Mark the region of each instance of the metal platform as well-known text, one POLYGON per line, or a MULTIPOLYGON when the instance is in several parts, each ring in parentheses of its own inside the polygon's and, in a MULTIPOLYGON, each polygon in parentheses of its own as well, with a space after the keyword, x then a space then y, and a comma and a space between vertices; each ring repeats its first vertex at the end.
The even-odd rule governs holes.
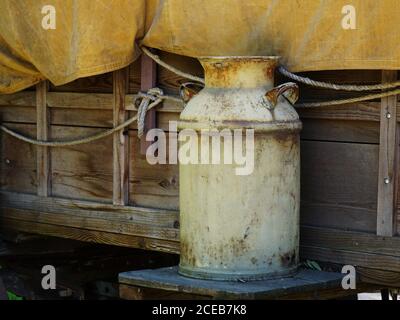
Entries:
POLYGON ((178 274, 176 266, 167 268, 142 270, 120 273, 119 277, 120 287, 120 297, 127 299, 133 299, 138 297, 140 291, 140 298, 151 298, 151 295, 145 296, 143 293, 148 289, 153 293, 158 291, 171 292, 189 295, 215 299, 313 299, 342 296, 350 295, 354 295, 357 291, 349 290, 343 290, 341 286, 342 274, 338 273, 317 271, 305 269, 299 270, 294 276, 285 278, 244 282, 227 282, 221 281, 201 280, 184 277, 178 274))

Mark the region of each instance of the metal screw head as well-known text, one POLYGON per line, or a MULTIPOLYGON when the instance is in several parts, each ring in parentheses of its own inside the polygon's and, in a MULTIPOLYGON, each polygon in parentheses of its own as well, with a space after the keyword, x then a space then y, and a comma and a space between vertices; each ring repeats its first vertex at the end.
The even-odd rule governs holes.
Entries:
POLYGON ((388 178, 384 178, 384 182, 385 184, 389 184, 390 183, 390 179, 388 178))
POLYGON ((388 111, 386 114, 386 118, 389 119, 391 118, 391 115, 388 111))
POLYGON ((5 163, 8 164, 12 163, 11 162, 9 159, 5 159, 5 163))

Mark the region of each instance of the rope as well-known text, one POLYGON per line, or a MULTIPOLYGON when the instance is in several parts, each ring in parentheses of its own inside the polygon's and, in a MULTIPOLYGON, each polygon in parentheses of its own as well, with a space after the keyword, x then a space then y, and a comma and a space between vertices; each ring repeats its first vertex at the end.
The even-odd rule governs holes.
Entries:
POLYGON ((62 147, 71 146, 88 143, 95 141, 113 134, 127 127, 136 121, 138 124, 138 136, 141 137, 144 131, 144 122, 147 111, 155 107, 164 100, 170 100, 178 102, 181 102, 181 99, 171 96, 163 95, 162 89, 156 88, 151 88, 147 93, 139 92, 134 102, 135 104, 138 99, 141 99, 137 114, 116 127, 93 135, 88 137, 65 141, 47 141, 39 140, 27 137, 10 129, 3 125, 0 125, 0 129, 4 132, 18 139, 31 144, 39 146, 54 147, 62 147))
MULTIPOLYGON (((4 132, 18 139, 31 144, 39 146, 54 147, 63 147, 89 143, 113 134, 129 126, 135 121, 137 121, 138 131, 138 137, 141 138, 144 133, 144 125, 147 112, 158 105, 164 100, 171 100, 177 102, 182 102, 182 99, 171 96, 164 95, 163 91, 159 88, 151 88, 147 93, 139 92, 134 102, 135 106, 138 99, 141 99, 136 116, 132 117, 121 124, 113 128, 88 137, 66 141, 47 141, 39 140, 27 137, 12 130, 1 124, 0 129, 4 132)), ((281 65, 278 69, 282 74, 293 80, 313 86, 327 89, 351 91, 362 91, 381 90, 400 87, 400 81, 389 83, 370 85, 341 85, 317 81, 291 73, 281 65)), ((371 94, 359 97, 321 102, 304 103, 295 105, 295 107, 304 108, 310 108, 346 104, 381 98, 400 94, 400 88, 394 90, 375 94, 371 94)), ((172 72, 182 77, 204 84, 204 79, 184 72, 164 62, 156 55, 150 52, 146 47, 142 46, 143 52, 158 64, 172 72)))
POLYGON ((344 99, 335 100, 320 102, 316 102, 306 103, 296 104, 295 107, 302 108, 310 108, 321 107, 338 105, 343 104, 348 104, 352 103, 359 102, 376 99, 400 94, 400 88, 398 88, 398 89, 381 93, 373 94, 371 94, 359 97, 344 99))
MULTIPOLYGON (((296 75, 286 70, 283 66, 279 66, 278 69, 282 74, 293 80, 312 86, 328 89, 350 91, 360 92, 362 91, 383 90, 396 88, 400 86, 400 81, 371 85, 342 85, 318 81, 296 75)), ((309 108, 318 107, 330 106, 343 104, 347 104, 381 98, 390 96, 400 94, 400 89, 393 90, 381 93, 365 95, 365 96, 343 99, 328 101, 308 103, 296 104, 295 107, 303 108, 305 107, 309 108)), ((205 84, 204 79, 183 72, 168 64, 163 61, 156 55, 150 52, 146 47, 142 46, 141 48, 145 54, 155 61, 155 62, 169 70, 181 76, 205 84)))
POLYGON ((203 78, 192 75, 184 72, 166 63, 160 59, 158 55, 151 53, 146 47, 142 46, 141 48, 143 52, 158 64, 170 71, 184 78, 190 79, 190 80, 202 83, 204 84, 205 82, 203 78))
POLYGON ((317 81, 306 77, 302 77, 298 75, 294 74, 290 72, 282 66, 279 66, 278 69, 280 73, 293 80, 312 86, 322 88, 335 90, 352 91, 363 91, 382 90, 396 88, 400 86, 400 81, 393 82, 389 83, 384 83, 372 85, 342 85, 326 82, 317 81))
POLYGON ((137 119, 138 137, 140 138, 143 136, 145 124, 145 118, 148 110, 162 102, 162 100, 161 96, 163 95, 163 91, 159 88, 153 88, 148 90, 147 94, 139 93, 139 98, 141 98, 142 99, 137 112, 137 119), (152 101, 152 103, 149 102, 152 101))

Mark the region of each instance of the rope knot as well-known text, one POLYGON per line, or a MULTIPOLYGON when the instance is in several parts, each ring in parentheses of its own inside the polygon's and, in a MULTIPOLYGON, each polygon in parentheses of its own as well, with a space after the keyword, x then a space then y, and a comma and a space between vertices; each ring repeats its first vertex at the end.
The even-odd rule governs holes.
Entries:
POLYGON ((143 135, 145 130, 145 118, 148 110, 149 110, 161 103, 165 98, 163 90, 157 87, 155 87, 150 89, 146 92, 139 92, 135 102, 141 99, 138 109, 137 114, 138 112, 137 122, 138 132, 138 136, 140 139, 143 135))

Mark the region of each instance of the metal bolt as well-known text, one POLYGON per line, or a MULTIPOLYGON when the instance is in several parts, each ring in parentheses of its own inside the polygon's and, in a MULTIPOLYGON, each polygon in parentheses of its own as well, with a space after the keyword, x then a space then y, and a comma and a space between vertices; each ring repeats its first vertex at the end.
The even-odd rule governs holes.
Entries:
POLYGON ((10 164, 11 161, 9 159, 5 159, 5 163, 8 164, 10 164))
POLYGON ((384 178, 384 182, 385 184, 389 184, 390 183, 390 179, 388 178, 384 178))
POLYGON ((386 118, 389 119, 391 118, 391 115, 388 111, 386 114, 386 118))

